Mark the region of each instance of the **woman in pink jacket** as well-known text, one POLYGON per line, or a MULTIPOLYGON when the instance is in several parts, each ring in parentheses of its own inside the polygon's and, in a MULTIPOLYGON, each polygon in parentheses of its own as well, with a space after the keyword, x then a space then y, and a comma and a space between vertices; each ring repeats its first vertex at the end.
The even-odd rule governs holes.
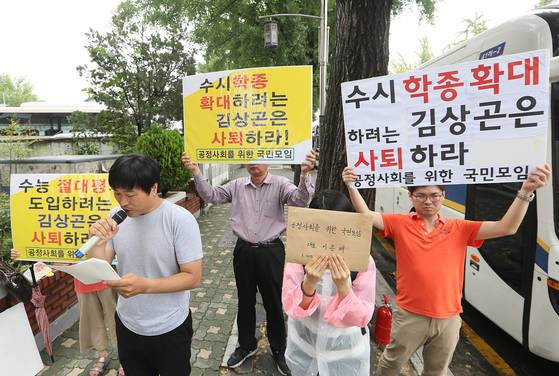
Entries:
MULTIPOLYGON (((298 264, 285 263, 282 296, 283 307, 288 316, 288 324, 287 347, 285 357, 293 376, 307 375, 311 376, 362 375, 369 375, 370 359, 370 343, 367 325, 374 312, 376 270, 373 259, 369 257, 368 271, 351 273, 340 255, 330 254, 316 257, 304 267, 298 264)), ((326 190, 316 194, 309 206, 311 208, 342 211, 353 211, 352 205, 341 192, 326 190)))

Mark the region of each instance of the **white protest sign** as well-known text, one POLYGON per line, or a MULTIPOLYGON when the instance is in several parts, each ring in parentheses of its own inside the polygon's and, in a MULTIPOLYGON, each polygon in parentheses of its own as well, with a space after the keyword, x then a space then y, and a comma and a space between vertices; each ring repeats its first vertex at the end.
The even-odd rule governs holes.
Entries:
POLYGON ((353 167, 358 177, 355 186, 361 188, 414 185, 488 183, 523 181, 534 167, 545 163, 546 141, 549 118, 549 59, 546 49, 441 67, 425 69, 397 75, 378 77, 341 83, 348 165, 353 167))
POLYGON ((36 375, 43 369, 43 365, 23 303, 18 304, 0 313, 0 347, 0 366, 2 375, 36 375))

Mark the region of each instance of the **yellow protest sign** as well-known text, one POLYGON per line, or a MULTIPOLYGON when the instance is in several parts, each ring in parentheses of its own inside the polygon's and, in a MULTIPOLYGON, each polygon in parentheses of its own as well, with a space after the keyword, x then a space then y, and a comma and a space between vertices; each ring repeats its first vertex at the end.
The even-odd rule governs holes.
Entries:
POLYGON ((20 260, 38 260, 52 262, 79 262, 73 252, 82 245, 89 237, 88 232, 90 225, 99 219, 107 217, 111 209, 118 205, 108 184, 108 174, 12 174, 10 184, 10 204, 13 246, 20 252, 20 260))
POLYGON ((183 80, 184 130, 186 151, 194 162, 231 163, 301 163, 312 146, 311 135, 312 105, 312 66, 286 66, 244 69, 216 72, 187 76, 183 80))

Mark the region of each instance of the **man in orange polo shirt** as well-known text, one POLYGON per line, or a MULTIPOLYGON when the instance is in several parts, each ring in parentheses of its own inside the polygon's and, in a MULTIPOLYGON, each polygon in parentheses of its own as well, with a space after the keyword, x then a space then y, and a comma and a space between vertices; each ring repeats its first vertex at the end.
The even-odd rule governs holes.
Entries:
POLYGON ((385 349, 377 367, 376 376, 398 375, 401 367, 419 347, 423 346, 424 376, 445 375, 459 338, 462 290, 464 274, 464 265, 467 246, 479 248, 484 240, 514 234, 519 228, 535 190, 545 185, 551 173, 548 164, 535 169, 524 183, 508 210, 500 221, 472 221, 446 218, 439 213, 444 197, 444 187, 436 185, 408 187, 410 199, 415 211, 409 214, 386 214, 370 211, 357 189, 351 186, 357 177, 350 166, 343 170, 342 177, 348 187, 352 204, 358 212, 373 216, 373 226, 381 231, 382 235, 393 239, 396 253, 397 293, 393 316, 393 339, 385 349))

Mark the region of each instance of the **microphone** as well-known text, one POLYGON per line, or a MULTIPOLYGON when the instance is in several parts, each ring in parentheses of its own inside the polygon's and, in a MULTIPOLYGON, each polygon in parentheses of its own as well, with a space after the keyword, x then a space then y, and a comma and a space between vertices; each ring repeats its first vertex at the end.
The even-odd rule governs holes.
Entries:
MULTIPOLYGON (((74 253, 77 258, 82 258, 91 248, 95 246, 100 239, 97 235, 94 235, 84 244, 78 249, 74 253)), ((126 219, 127 215, 125 211, 119 210, 111 217, 116 223, 117 225, 121 223, 126 219)))

